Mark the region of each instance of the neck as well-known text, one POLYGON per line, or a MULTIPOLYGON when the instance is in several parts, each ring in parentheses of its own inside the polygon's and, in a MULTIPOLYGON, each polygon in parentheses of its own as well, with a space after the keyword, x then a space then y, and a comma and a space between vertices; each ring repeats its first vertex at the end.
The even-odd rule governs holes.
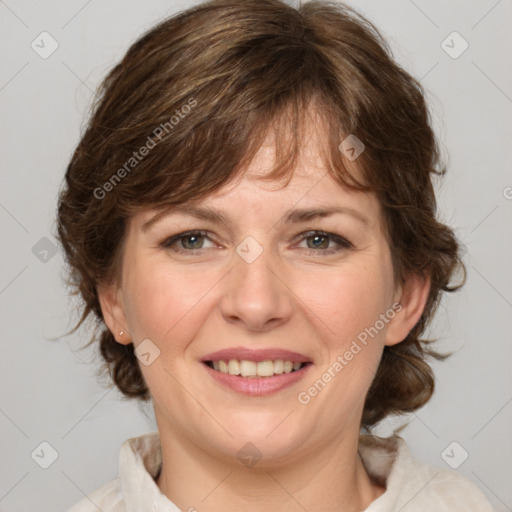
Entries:
POLYGON ((209 512, 232 512, 241 510, 252 512, 276 508, 281 511, 316 510, 336 510, 344 512, 356 512, 366 509, 385 489, 372 482, 365 470, 357 451, 359 432, 330 443, 324 443, 324 449, 318 446, 289 463, 273 463, 261 460, 251 467, 246 467, 237 460, 231 460, 217 456, 184 438, 180 433, 160 429, 162 448, 162 469, 156 483, 163 493, 182 510, 209 512))

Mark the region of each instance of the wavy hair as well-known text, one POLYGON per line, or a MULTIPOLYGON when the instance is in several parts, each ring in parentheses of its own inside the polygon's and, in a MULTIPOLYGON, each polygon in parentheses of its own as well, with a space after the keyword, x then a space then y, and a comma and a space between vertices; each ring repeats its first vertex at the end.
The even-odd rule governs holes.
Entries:
POLYGON ((328 171, 339 183, 353 189, 374 192, 382 205, 396 280, 402 280, 409 272, 431 277, 431 287, 423 314, 403 342, 386 348, 365 402, 362 425, 369 427, 388 415, 413 411, 430 400, 435 381, 426 356, 437 355, 422 336, 444 291, 453 291, 462 285, 450 286, 451 277, 458 267, 465 269, 458 255, 458 244, 451 229, 437 220, 433 178, 444 173, 421 84, 396 63, 384 39, 369 21, 340 2, 310 1, 295 8, 279 0, 216 0, 205 2, 162 21, 137 40, 101 84, 86 127, 68 165, 58 203, 58 237, 64 249, 69 270, 69 283, 82 300, 83 310, 75 331, 90 315, 96 319, 97 329, 89 343, 98 343, 106 371, 124 396, 145 399, 150 397, 132 345, 119 345, 104 324, 97 291, 99 283, 115 282, 119 275, 127 219, 142 209, 167 207, 206 197, 240 174, 259 148, 270 127, 277 132, 277 162, 268 179, 291 176, 301 146, 308 109, 314 108, 323 118, 328 133, 323 150, 328 171), (357 160, 357 177, 338 146, 350 133, 365 143, 365 150, 357 160))

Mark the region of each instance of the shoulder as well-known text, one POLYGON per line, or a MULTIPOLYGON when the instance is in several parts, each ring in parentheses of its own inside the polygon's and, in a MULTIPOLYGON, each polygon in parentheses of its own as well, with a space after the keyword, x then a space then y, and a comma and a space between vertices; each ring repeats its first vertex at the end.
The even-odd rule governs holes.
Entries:
POLYGON ((103 512, 125 512, 124 501, 122 497, 120 482, 119 478, 116 478, 86 496, 72 507, 68 512, 96 512, 100 510, 103 512))
POLYGON ((430 512, 434 510, 438 512, 465 512, 469 510, 473 512, 492 512, 493 510, 482 491, 472 481, 452 470, 438 468, 427 464, 412 457, 410 450, 404 439, 398 436, 394 436, 390 438, 379 438, 375 436, 362 436, 360 443, 360 454, 368 473, 377 481, 384 483, 386 490, 367 510, 367 512, 385 512, 393 510, 400 510, 404 512, 430 512))
POLYGON ((154 480, 161 466, 161 448, 158 432, 151 432, 126 440, 122 443, 119 455, 119 476, 86 496, 85 496, 67 512, 99 512, 124 512, 128 510, 141 510, 150 503, 154 509, 157 503, 161 510, 178 510, 174 508, 170 508, 172 504, 160 491, 154 480))
POLYGON ((404 512, 415 510, 434 510, 456 512, 463 512, 470 510, 474 512, 492 512, 492 508, 485 496, 475 483, 453 470, 441 469, 411 458, 408 462, 402 465, 407 475, 404 479, 404 512))

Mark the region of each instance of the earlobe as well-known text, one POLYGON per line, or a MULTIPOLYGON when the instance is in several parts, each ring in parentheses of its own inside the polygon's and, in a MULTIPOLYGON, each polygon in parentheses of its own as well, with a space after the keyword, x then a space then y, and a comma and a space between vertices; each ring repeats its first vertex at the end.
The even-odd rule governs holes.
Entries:
POLYGON ((388 326, 386 337, 385 345, 390 346, 397 344, 404 340, 419 320, 424 310, 428 297, 430 289, 430 277, 417 274, 410 274, 401 288, 398 301, 401 305, 401 309, 397 312, 395 316, 388 326))
POLYGON ((97 291, 104 321, 113 336, 118 343, 126 345, 132 342, 126 330, 126 322, 121 292, 116 285, 110 285, 108 286, 98 286, 97 291))

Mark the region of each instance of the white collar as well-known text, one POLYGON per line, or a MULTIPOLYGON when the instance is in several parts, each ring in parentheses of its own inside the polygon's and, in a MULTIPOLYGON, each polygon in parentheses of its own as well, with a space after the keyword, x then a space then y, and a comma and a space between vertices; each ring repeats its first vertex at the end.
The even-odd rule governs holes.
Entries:
MULTIPOLYGON (((155 481, 162 464, 162 458, 159 432, 152 432, 126 440, 121 447, 119 461, 119 473, 121 489, 126 507, 126 512, 139 512, 143 510, 149 512, 148 508, 149 504, 153 504, 153 510, 161 512, 181 512, 161 491, 155 481)), ((401 458, 404 462, 411 458, 410 451, 404 440, 397 436, 385 439, 369 435, 361 435, 359 445, 359 452, 364 465, 368 473, 376 480, 383 485, 394 488, 401 488, 400 484, 404 477, 403 464, 398 464, 397 472, 392 470, 395 461, 401 458)), ((391 501, 388 506, 389 499, 393 499, 392 493, 385 493, 368 508, 367 512, 378 510, 373 506, 378 504, 379 508, 386 504, 383 510, 391 509, 391 501)))
POLYGON ((182 512, 161 492, 154 479, 159 473, 162 463, 161 445, 158 432, 152 432, 125 441, 121 447, 119 459, 119 474, 121 490, 126 508, 126 512, 139 512, 143 510, 147 512, 155 511, 162 512, 182 512), (153 508, 148 509, 152 504, 153 508))

